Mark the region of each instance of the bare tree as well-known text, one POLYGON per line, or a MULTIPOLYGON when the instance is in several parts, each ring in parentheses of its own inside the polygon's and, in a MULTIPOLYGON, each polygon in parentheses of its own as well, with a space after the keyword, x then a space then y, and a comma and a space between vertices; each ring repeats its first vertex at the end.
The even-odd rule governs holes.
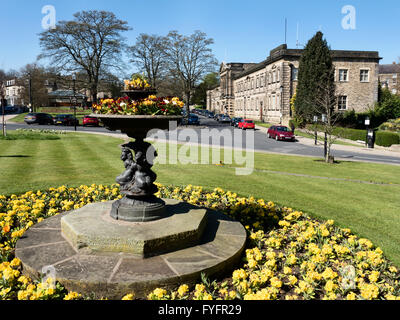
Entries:
MULTIPOLYGON (((326 162, 332 162, 333 158, 331 155, 332 146, 340 135, 335 125, 340 118, 340 113, 336 111, 338 104, 338 98, 341 94, 337 92, 335 85, 328 81, 321 79, 317 87, 318 92, 315 96, 313 101, 307 101, 309 107, 307 110, 307 114, 304 114, 305 118, 315 123, 307 130, 309 134, 312 134, 322 128, 324 135, 324 156, 326 162), (315 117, 319 121, 314 121, 315 117)), ((332 69, 332 74, 328 75, 328 78, 332 76, 334 71, 332 69)))
POLYGON ((134 63, 140 72, 144 72, 153 88, 157 88, 166 72, 166 38, 161 36, 144 34, 142 33, 137 38, 135 45, 130 47, 129 48, 131 59, 130 61, 134 63))
POLYGON ((28 64, 22 68, 19 73, 19 77, 17 79, 17 84, 24 88, 21 96, 22 100, 27 101, 32 104, 31 105, 32 110, 37 110, 38 107, 44 106, 48 106, 48 90, 46 86, 46 81, 49 77, 49 73, 44 67, 34 63, 31 64, 28 64))
POLYGON ((97 96, 98 86, 101 74, 111 69, 120 67, 121 63, 121 55, 125 39, 121 36, 121 32, 130 30, 126 21, 119 20, 112 12, 92 10, 75 13, 73 21, 60 21, 54 29, 50 29, 45 31, 40 34, 40 44, 42 48, 42 53, 38 58, 50 58, 53 64, 62 67, 64 71, 71 72, 75 72, 81 70, 87 73, 87 77, 88 85, 91 95, 92 102, 96 102, 97 96))
POLYGON ((205 74, 215 71, 217 65, 217 61, 212 53, 210 46, 213 42, 213 39, 206 37, 206 34, 200 31, 196 31, 189 36, 184 36, 175 31, 170 31, 167 37, 167 45, 165 51, 167 57, 168 69, 172 76, 180 80, 183 89, 187 108, 189 109, 190 97, 198 82, 201 81, 205 74))

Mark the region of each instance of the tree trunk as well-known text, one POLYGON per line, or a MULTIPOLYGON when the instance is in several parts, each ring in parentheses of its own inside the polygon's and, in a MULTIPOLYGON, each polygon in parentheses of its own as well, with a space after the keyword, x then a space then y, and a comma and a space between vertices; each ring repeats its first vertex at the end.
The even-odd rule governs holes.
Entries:
POLYGON ((188 122, 190 111, 190 106, 189 108, 190 102, 190 96, 191 98, 190 90, 185 93, 186 97, 186 106, 187 110, 186 119, 188 122))

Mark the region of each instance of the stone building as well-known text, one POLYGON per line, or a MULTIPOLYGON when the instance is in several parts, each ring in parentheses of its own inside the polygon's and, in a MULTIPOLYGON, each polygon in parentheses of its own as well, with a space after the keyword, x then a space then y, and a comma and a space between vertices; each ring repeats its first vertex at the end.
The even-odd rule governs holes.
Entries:
POLYGON ((392 64, 384 64, 379 66, 379 79, 382 86, 382 88, 386 88, 390 90, 391 93, 400 95, 400 64, 396 64, 394 61, 392 64))
MULTIPOLYGON (((292 115, 292 111, 290 107, 290 101, 296 91, 298 70, 302 49, 290 49, 284 44, 272 50, 266 60, 259 63, 222 63, 220 69, 220 84, 207 91, 207 109, 219 113, 226 113, 230 115, 268 122, 287 124, 292 115)), ((332 56, 335 68, 335 79, 337 86, 338 104, 337 109, 342 111, 354 109, 358 113, 373 107, 378 98, 379 54, 374 51, 346 51, 332 50, 332 56)))
POLYGON ((5 98, 7 101, 7 105, 10 106, 20 106, 24 105, 23 94, 24 87, 18 84, 18 82, 14 79, 9 79, 11 80, 7 80, 4 82, 5 86, 5 98))

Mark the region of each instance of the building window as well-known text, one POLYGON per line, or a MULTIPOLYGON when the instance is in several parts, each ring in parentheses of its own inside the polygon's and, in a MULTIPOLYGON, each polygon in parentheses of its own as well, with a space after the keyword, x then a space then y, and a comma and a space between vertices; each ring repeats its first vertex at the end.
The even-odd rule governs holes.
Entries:
POLYGON ((276 71, 274 71, 273 74, 273 78, 272 82, 275 83, 276 81, 276 71))
POLYGON ((281 81, 280 80, 280 69, 278 69, 277 72, 277 82, 281 81))
POLYGON ((369 82, 369 70, 360 70, 360 82, 369 82))
POLYGON ((339 69, 339 81, 341 82, 345 82, 349 81, 348 74, 348 70, 346 69, 339 69))
POLYGON ((291 70, 291 77, 293 81, 297 81, 298 79, 298 68, 293 67, 291 70))
POLYGON ((347 96, 339 96, 338 99, 338 110, 346 110, 347 108, 347 96))

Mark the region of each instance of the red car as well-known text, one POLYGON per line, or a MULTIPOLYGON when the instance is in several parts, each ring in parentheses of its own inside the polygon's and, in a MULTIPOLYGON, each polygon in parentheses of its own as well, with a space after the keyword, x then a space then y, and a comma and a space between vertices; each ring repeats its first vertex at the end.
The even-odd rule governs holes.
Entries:
POLYGON ((238 128, 243 130, 244 129, 255 129, 255 125, 253 121, 254 120, 248 119, 243 119, 239 122, 238 123, 238 128))
POLYGON ((284 126, 272 126, 268 129, 267 133, 267 137, 270 138, 274 138, 278 141, 279 140, 286 140, 295 141, 295 137, 293 133, 288 127, 284 126))
POLYGON ((94 126, 99 126, 99 122, 98 118, 94 117, 86 116, 84 116, 83 121, 83 126, 93 125, 94 126))

